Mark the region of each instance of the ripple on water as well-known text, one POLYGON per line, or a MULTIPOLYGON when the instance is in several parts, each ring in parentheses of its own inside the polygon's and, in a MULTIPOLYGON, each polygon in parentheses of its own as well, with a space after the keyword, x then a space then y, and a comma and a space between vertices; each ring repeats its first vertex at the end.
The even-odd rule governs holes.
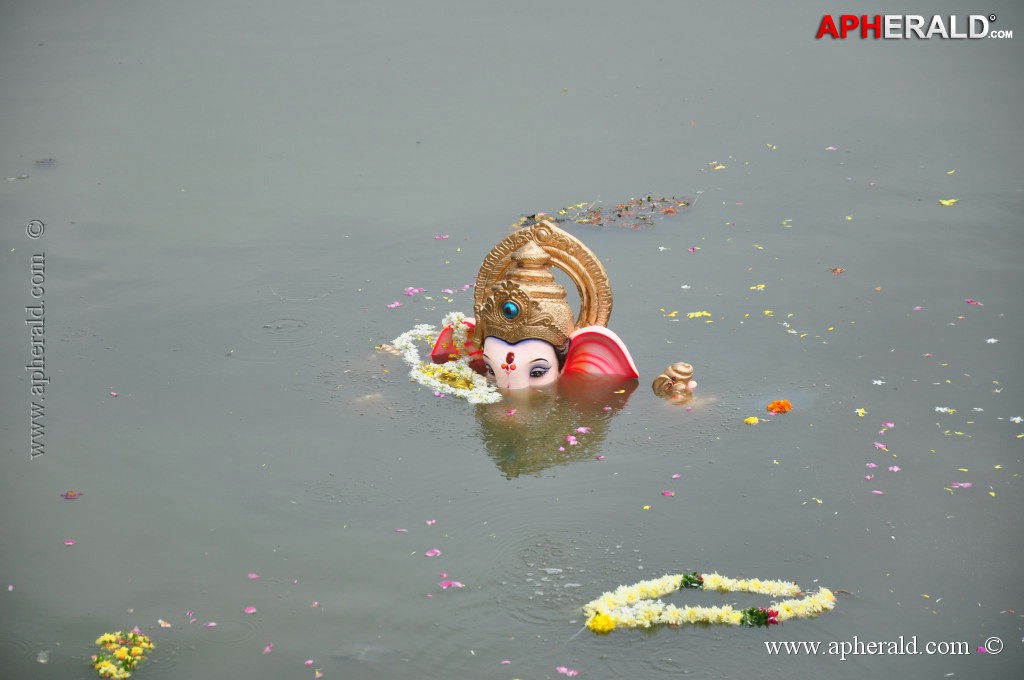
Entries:
POLYGON ((184 312, 190 318, 179 320, 176 325, 181 348, 188 351, 194 348, 212 357, 228 357, 233 360, 258 363, 301 362, 317 357, 338 342, 335 326, 338 320, 338 311, 332 308, 329 295, 325 292, 321 297, 303 298, 284 297, 273 292, 270 286, 262 286, 234 301, 219 300, 208 305, 190 308, 184 312))

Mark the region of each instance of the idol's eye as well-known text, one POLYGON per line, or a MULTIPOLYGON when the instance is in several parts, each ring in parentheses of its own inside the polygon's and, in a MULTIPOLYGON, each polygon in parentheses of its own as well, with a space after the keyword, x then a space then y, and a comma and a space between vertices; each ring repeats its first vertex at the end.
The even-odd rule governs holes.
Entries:
POLYGON ((531 378, 539 378, 545 375, 550 369, 547 367, 535 367, 531 369, 529 374, 531 378))
POLYGON ((489 376, 493 376, 495 375, 493 370, 489 363, 485 362, 485 368, 486 372, 489 376))

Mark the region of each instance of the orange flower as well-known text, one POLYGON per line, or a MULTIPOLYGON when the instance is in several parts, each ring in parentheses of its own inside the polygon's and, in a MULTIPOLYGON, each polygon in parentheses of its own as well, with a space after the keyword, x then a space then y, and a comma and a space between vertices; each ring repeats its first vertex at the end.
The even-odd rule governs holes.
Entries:
POLYGON ((789 412, 792 408, 792 404, 787 400, 777 400, 769 403, 766 410, 771 413, 780 414, 789 412))

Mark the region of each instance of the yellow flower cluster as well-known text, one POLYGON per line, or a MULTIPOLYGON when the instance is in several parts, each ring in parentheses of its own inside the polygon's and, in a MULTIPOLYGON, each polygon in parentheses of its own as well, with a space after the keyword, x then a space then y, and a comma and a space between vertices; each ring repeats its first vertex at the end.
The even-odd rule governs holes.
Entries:
POLYGON ((96 644, 102 647, 102 651, 92 657, 92 665, 101 678, 112 678, 116 680, 122 680, 130 677, 131 673, 145 657, 146 653, 154 649, 153 643, 147 636, 135 631, 124 633, 119 631, 115 633, 105 633, 96 640, 96 644))
MULTIPOLYGON (((685 575, 677 574, 640 582, 630 586, 619 586, 614 592, 607 592, 583 606, 583 612, 587 618, 586 627, 597 633, 608 633, 617 628, 649 628, 656 625, 676 625, 701 623, 738 626, 744 623, 744 611, 730 605, 718 606, 677 606, 665 603, 659 598, 679 589, 685 575)), ((798 585, 788 581, 729 578, 716 573, 701 574, 703 590, 723 592, 750 592, 778 597, 803 594, 798 585)), ((778 611, 778 621, 815 616, 834 607, 835 597, 827 588, 821 588, 818 592, 796 599, 789 599, 770 605, 771 609, 778 611)))
MULTIPOLYGON (((493 403, 501 400, 501 395, 487 379, 470 368, 468 358, 463 354, 454 360, 439 364, 421 361, 416 343, 421 341, 429 344, 435 340, 436 329, 428 324, 420 324, 393 340, 391 344, 400 352, 404 360, 410 367, 410 379, 436 392, 462 397, 471 403, 493 403)), ((466 339, 466 330, 461 321, 465 316, 454 313, 445 317, 446 322, 450 319, 458 322, 454 327, 456 342, 464 343, 466 339)))

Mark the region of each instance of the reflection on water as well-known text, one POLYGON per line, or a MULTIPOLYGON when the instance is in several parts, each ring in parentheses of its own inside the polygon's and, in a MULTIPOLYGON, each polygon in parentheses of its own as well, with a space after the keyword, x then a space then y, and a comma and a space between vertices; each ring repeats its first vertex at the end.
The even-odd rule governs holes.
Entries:
POLYGON ((616 413, 625 407, 638 382, 634 379, 624 380, 597 376, 567 375, 547 388, 523 390, 506 394, 501 402, 476 406, 480 438, 487 452, 507 478, 511 479, 523 474, 535 474, 547 468, 580 460, 592 459, 602 451, 609 426, 616 413))

